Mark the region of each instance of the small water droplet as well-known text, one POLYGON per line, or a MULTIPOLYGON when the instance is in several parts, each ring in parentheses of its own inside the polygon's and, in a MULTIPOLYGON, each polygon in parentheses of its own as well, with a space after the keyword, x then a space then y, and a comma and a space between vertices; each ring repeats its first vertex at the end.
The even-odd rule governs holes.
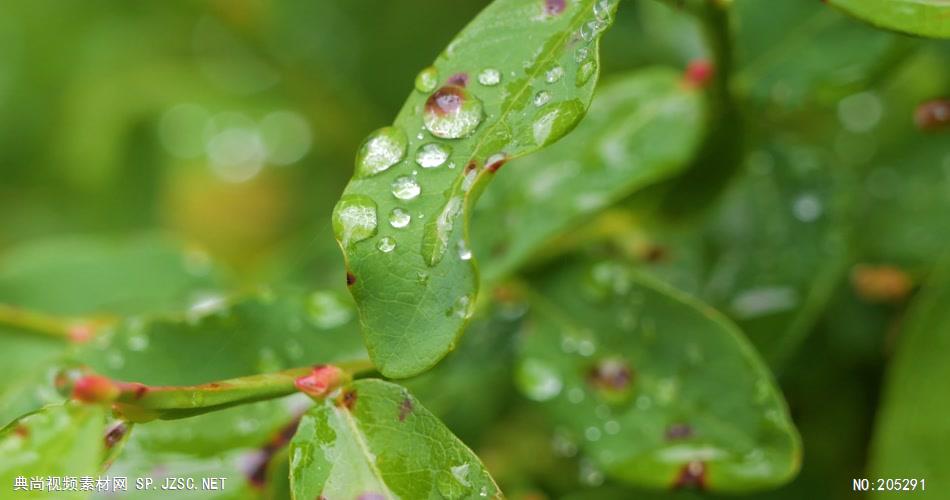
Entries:
POLYGON ((596 71, 597 65, 594 60, 590 60, 582 63, 578 68, 576 72, 575 83, 578 87, 585 85, 589 81, 596 71))
POLYGON ((796 218, 803 222, 812 222, 819 218, 824 210, 820 199, 815 195, 811 193, 804 193, 796 198, 793 203, 793 212, 796 218))
POLYGON ((348 248, 352 244, 374 236, 377 230, 377 205, 372 199, 363 195, 344 195, 334 208, 332 223, 335 236, 344 248, 348 248))
POLYGON ((400 176, 395 179, 392 184, 392 193, 397 199, 408 201, 416 198, 421 192, 421 188, 416 180, 409 176, 400 176))
POLYGON ((543 90, 536 93, 533 99, 533 104, 538 107, 543 106, 549 102, 551 98, 551 94, 548 92, 543 90))
POLYGON ((428 282, 429 277, 428 273, 424 272, 417 272, 416 282, 421 285, 425 286, 428 282))
POLYGON ((460 239, 458 242, 458 248, 459 258, 464 261, 469 261, 472 257, 472 252, 467 246, 464 239, 460 239))
POLYGON ((590 53, 588 48, 583 46, 577 48, 575 52, 575 61, 579 63, 583 62, 588 59, 590 53))
POLYGON ((564 69, 560 66, 554 66, 554 67, 545 72, 545 81, 550 84, 556 83, 561 79, 564 74, 564 69))
POLYGON ((435 168, 445 164, 451 153, 451 148, 447 146, 436 143, 429 143, 420 147, 416 152, 415 161, 418 165, 424 168, 435 168))
POLYGON ((389 220, 390 224, 393 228, 401 229, 406 227, 410 224, 411 220, 411 216, 409 212, 402 208, 397 207, 392 210, 390 214, 389 220))
POLYGON ((441 88, 431 95, 426 102, 423 117, 425 128, 436 137, 451 139, 463 138, 473 133, 483 119, 483 109, 481 101, 465 89, 458 86, 448 85, 441 88))
POLYGON ((601 0, 594 5, 593 12, 595 16, 599 21, 604 22, 609 22, 611 18, 611 12, 612 2, 609 0, 601 0))
POLYGON ((396 246, 396 242, 394 238, 388 237, 383 237, 378 241, 377 246, 378 250, 384 253, 389 253, 393 251, 396 246))
POLYGON ((420 71, 416 77, 415 82, 415 88, 420 92, 426 93, 431 92, 436 88, 438 81, 438 70, 434 67, 430 66, 420 71))
POLYGON ((554 368, 537 359, 530 358, 523 361, 518 367, 516 377, 516 382, 523 393, 530 399, 537 401, 546 401, 554 398, 563 390, 563 383, 554 368))
POLYGON ((366 177, 378 174, 390 168, 399 162, 405 157, 408 141, 405 133, 401 128, 391 126, 382 128, 375 131, 363 142, 357 155, 356 164, 356 176, 361 177, 366 177))
POLYGON ((487 68, 478 74, 478 82, 483 85, 488 86, 494 86, 500 83, 501 79, 501 73, 497 69, 491 68, 487 68))
POLYGON ((446 313, 447 316, 453 316, 461 318, 468 318, 471 316, 473 303, 471 297, 464 294, 463 296, 459 297, 450 309, 446 313))

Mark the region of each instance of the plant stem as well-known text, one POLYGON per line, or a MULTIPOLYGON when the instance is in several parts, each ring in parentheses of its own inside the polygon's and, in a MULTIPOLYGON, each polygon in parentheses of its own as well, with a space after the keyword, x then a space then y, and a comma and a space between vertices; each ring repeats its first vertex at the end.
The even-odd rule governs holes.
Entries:
POLYGON ((80 322, 60 318, 18 308, 5 304, 0 304, 0 326, 4 326, 29 333, 41 334, 46 336, 69 340, 74 329, 80 322))
MULTIPOLYGON (((237 378, 191 386, 152 386, 131 382, 116 382, 121 392, 114 403, 115 410, 129 421, 142 422, 157 419, 170 420, 190 417, 239 405, 286 396, 298 391, 295 380, 311 373, 314 367, 308 366, 271 373, 237 378)), ((368 359, 333 364, 354 377, 376 370, 368 359)))

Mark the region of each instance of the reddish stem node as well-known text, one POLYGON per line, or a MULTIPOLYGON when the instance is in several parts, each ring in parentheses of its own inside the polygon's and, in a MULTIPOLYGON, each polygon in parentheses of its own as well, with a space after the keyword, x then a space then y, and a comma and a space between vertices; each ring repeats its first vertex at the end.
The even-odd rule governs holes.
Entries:
POLYGON ((85 375, 77 379, 74 385, 72 395, 73 399, 84 402, 91 403, 105 403, 114 401, 120 394, 120 388, 111 380, 100 375, 90 374, 92 375, 85 375))

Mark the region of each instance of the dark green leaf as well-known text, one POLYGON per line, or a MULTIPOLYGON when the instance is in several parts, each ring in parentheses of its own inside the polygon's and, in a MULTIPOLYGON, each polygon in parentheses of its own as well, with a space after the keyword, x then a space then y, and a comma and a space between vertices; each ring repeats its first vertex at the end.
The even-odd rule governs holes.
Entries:
POLYGON ((879 27, 916 35, 938 38, 950 38, 950 3, 946 0, 829 0, 830 4, 860 19, 879 27))
POLYGON ((430 68, 423 70, 415 82, 417 87, 392 125, 371 134, 357 155, 356 172, 333 213, 335 234, 345 253, 352 292, 359 306, 363 331, 371 357, 386 377, 408 377, 430 368, 453 347, 466 322, 478 288, 478 278, 467 235, 467 218, 478 195, 503 162, 536 150, 560 138, 573 128, 588 107, 597 77, 599 35, 611 22, 617 0, 582 0, 575 2, 545 2, 538 0, 496 0, 467 26, 430 68))
POLYGON ((44 479, 43 490, 25 491, 13 491, 7 495, 20 498, 47 498, 54 496, 61 498, 86 498, 89 494, 83 491, 66 491, 50 493, 46 490, 45 478, 53 476, 97 477, 103 457, 106 408, 95 405, 68 404, 46 407, 12 422, 0 431, 0 483, 9 492, 13 489, 17 477, 24 477, 28 484, 30 477, 40 477, 44 479))
POLYGON ((773 487, 791 479, 798 470, 801 450, 798 437, 783 400, 764 364, 738 330, 714 311, 670 289, 651 282, 622 265, 608 261, 593 265, 569 264, 559 271, 538 276, 529 328, 524 337, 523 356, 519 364, 518 382, 527 397, 543 402, 555 421, 566 427, 579 447, 610 477, 641 486, 660 489, 691 485, 718 491, 740 492, 773 487))
POLYGON ((946 258, 916 301, 904 322, 897 350, 889 367, 871 453, 871 477, 925 479, 928 491, 938 490, 950 480, 950 420, 945 417, 950 409, 950 394, 941 385, 950 375, 950 307, 950 258, 946 258))
POLYGON ((499 498, 501 494, 476 455, 454 436, 403 387, 379 380, 361 380, 344 387, 337 398, 328 398, 304 416, 291 443, 291 482, 296 499, 329 498, 401 498, 424 499, 499 498))
POLYGON ((476 255, 484 257, 484 277, 491 282, 514 270, 556 237, 591 214, 643 187, 672 176, 686 166, 699 144, 704 123, 702 95, 696 89, 683 84, 681 72, 657 68, 642 71, 613 81, 601 87, 587 115, 575 131, 562 141, 538 153, 512 163, 484 196, 474 216, 471 232, 476 255))

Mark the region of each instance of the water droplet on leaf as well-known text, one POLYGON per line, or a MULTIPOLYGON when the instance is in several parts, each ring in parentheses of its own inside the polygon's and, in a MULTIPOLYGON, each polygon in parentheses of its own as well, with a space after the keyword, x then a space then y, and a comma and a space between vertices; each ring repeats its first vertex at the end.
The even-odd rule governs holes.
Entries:
POLYGON ((377 246, 378 250, 384 253, 389 253, 393 251, 396 246, 396 242, 394 238, 388 237, 383 237, 378 241, 377 246))
POLYGON ((596 71, 597 65, 595 61, 589 60, 580 65, 576 71, 575 84, 579 87, 585 85, 589 81, 596 71))
POLYGON ((337 204, 334 209, 332 220, 333 231, 336 238, 344 248, 348 248, 352 244, 374 236, 377 230, 377 205, 372 199, 364 195, 344 195, 337 204))
POLYGON ((540 91, 535 94, 533 100, 533 104, 538 107, 544 106, 546 104, 550 101, 551 97, 550 93, 546 91, 540 91))
POLYGON ((435 168, 444 164, 451 154, 451 148, 447 146, 436 143, 429 143, 422 146, 416 151, 415 162, 423 168, 435 168))
POLYGON ((482 120, 483 112, 481 101, 468 91, 458 86, 448 85, 439 89, 429 97, 425 104, 423 119, 426 129, 436 137, 451 139, 464 138, 474 132, 482 120))
POLYGON ((497 69, 491 68, 487 68, 478 74, 478 82, 483 85, 488 86, 494 86, 500 83, 501 79, 501 73, 497 69))
POLYGON ((389 220, 390 224, 393 228, 401 229, 406 227, 410 224, 411 220, 411 216, 409 212, 404 209, 397 207, 392 210, 390 214, 389 220))
POLYGON ((376 175, 388 169, 402 160, 405 156, 408 143, 408 139, 404 131, 397 127, 385 127, 372 132, 361 146, 356 158, 356 177, 366 177, 376 175))
POLYGON ((392 193, 397 199, 409 201, 416 198, 420 194, 421 189, 417 181, 413 178, 409 176, 400 176, 395 179, 392 184, 392 193))
POLYGON ((420 71, 416 77, 415 82, 415 86, 416 90, 426 93, 431 92, 436 88, 438 81, 438 70, 434 67, 430 66, 420 71))

